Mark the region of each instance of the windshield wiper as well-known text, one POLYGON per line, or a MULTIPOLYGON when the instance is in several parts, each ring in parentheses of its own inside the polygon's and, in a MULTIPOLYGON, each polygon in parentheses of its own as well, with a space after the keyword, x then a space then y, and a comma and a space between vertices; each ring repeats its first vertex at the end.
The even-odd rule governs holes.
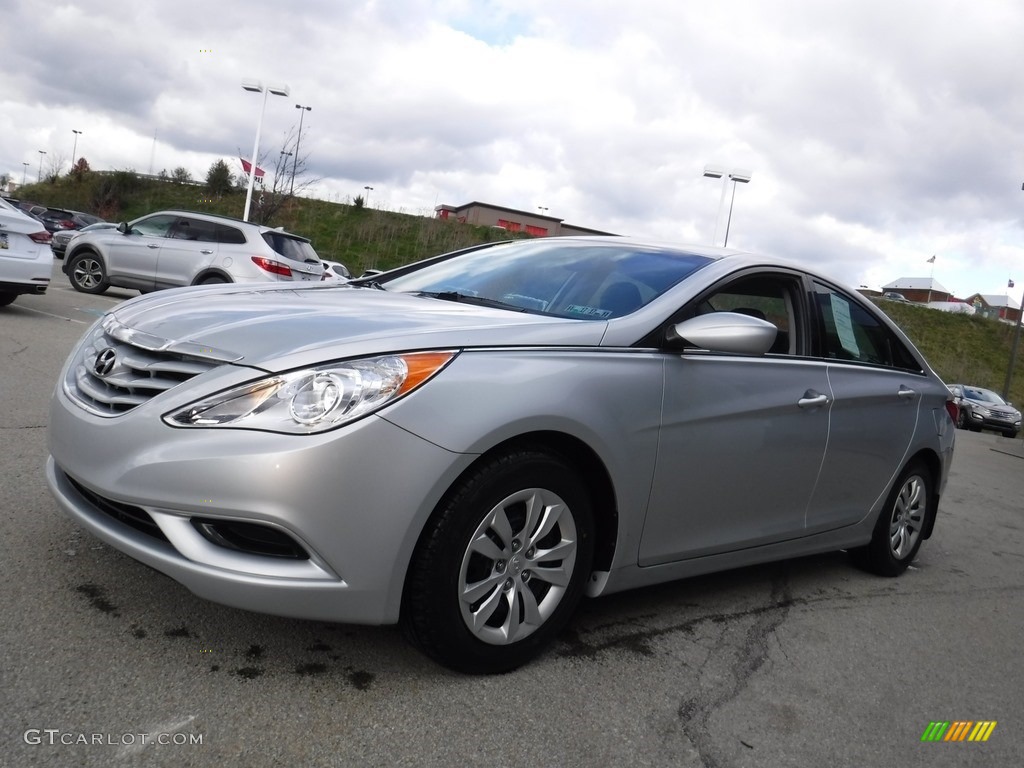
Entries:
POLYGON ((464 303, 524 313, 528 311, 523 307, 498 300, 452 290, 445 291, 420 291, 415 295, 460 303, 464 303))

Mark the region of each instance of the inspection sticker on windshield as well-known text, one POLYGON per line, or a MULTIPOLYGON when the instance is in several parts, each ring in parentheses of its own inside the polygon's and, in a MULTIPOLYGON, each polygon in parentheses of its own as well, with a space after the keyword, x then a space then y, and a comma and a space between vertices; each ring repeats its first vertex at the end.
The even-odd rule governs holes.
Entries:
POLYGON ((833 318, 837 334, 844 349, 856 356, 860 357, 860 351, 854 334, 849 302, 831 293, 830 298, 833 318))
POLYGON ((613 313, 609 310, 593 307, 578 305, 570 305, 566 307, 566 311, 576 314, 595 317, 604 318, 610 317, 613 313))

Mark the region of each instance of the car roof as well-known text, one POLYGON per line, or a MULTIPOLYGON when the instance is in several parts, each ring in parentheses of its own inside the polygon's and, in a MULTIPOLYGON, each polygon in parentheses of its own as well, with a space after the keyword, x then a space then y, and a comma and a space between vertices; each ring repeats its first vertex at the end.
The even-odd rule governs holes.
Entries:
POLYGON ((274 232, 299 239, 308 240, 302 236, 292 233, 280 228, 274 228, 252 222, 245 221, 237 218, 218 214, 180 209, 168 209, 149 213, 132 220, 136 221, 156 215, 172 215, 185 216, 239 226, 254 228, 261 234, 268 232, 274 232))

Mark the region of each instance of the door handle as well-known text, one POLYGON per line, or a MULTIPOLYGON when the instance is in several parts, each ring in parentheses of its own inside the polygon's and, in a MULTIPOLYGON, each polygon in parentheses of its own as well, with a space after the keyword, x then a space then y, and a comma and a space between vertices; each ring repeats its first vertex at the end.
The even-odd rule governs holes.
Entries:
POLYGON ((156 249, 160 247, 159 244, 147 244, 147 248, 154 249, 156 249))
POLYGON ((909 400, 915 398, 917 394, 916 390, 911 389, 903 385, 901 385, 897 393, 897 397, 904 400, 909 400))
POLYGON ((213 253, 213 251, 209 249, 202 249, 199 251, 203 254, 208 255, 213 253))
POLYGON ((802 398, 798 402, 799 408, 813 408, 823 406, 828 404, 829 400, 828 396, 813 390, 807 390, 802 398))

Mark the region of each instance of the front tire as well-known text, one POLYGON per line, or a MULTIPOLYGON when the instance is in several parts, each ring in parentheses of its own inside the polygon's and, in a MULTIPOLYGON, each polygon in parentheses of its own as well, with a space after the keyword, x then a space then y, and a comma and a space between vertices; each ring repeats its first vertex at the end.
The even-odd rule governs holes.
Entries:
POLYGON ((98 256, 90 251, 78 254, 68 263, 68 273, 71 283, 75 290, 90 294, 103 294, 110 285, 102 262, 98 256))
POLYGON ((467 673, 501 673, 517 668, 541 652, 562 629, 579 602, 591 568, 594 547, 593 516, 589 494, 573 468, 560 457, 540 450, 521 449, 485 461, 459 482, 443 500, 425 530, 410 563, 403 600, 402 621, 407 637, 427 654, 448 668, 467 673))
POLYGON ((882 576, 893 577, 902 574, 915 558, 923 540, 921 534, 929 516, 934 484, 931 473, 923 462, 915 461, 906 468, 895 484, 876 523, 871 541, 868 545, 853 552, 855 558, 862 567, 869 571, 882 576))

